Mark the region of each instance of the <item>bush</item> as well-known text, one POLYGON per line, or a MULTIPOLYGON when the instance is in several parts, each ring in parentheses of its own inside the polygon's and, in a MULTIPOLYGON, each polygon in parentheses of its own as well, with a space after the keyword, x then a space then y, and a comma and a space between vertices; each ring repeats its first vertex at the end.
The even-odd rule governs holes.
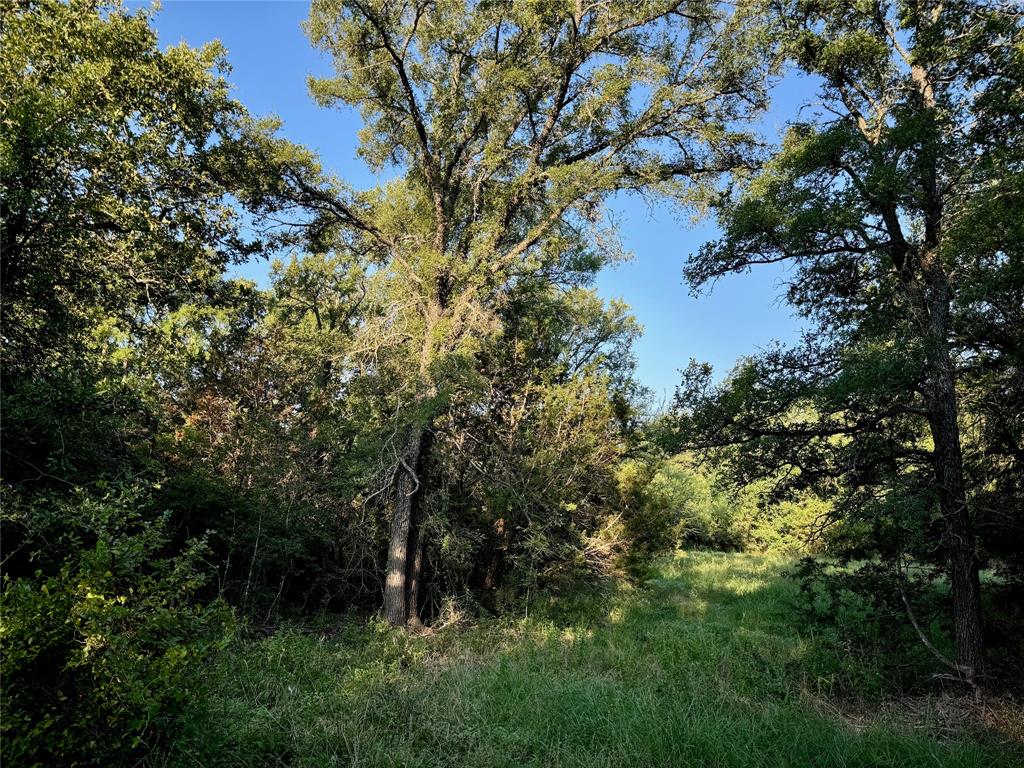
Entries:
POLYGON ((830 551, 833 546, 832 535, 823 525, 832 516, 832 504, 809 490, 791 494, 788 498, 779 500, 772 497, 774 482, 771 478, 748 484, 739 495, 741 500, 738 506, 743 519, 747 549, 765 552, 775 552, 796 555, 810 553, 820 554, 830 551))
POLYGON ((884 673, 884 686, 902 693, 927 683, 935 671, 944 671, 922 642, 910 623, 903 599, 905 595, 925 636, 949 659, 954 654, 948 617, 948 591, 943 580, 928 569, 919 567, 901 582, 893 567, 881 561, 841 564, 831 561, 806 557, 797 564, 791 574, 800 584, 799 609, 808 625, 816 627, 824 641, 829 638, 840 654, 876 660, 879 670, 884 673))
POLYGON ((660 521, 659 530, 667 526, 667 532, 675 547, 735 551, 744 549, 747 543, 747 527, 749 512, 741 503, 741 499, 718 487, 714 474, 705 467, 699 466, 689 455, 681 454, 664 461, 643 492, 648 518, 660 521))
POLYGON ((179 552, 169 552, 166 516, 146 515, 146 493, 136 489, 120 490, 97 497, 78 492, 69 498, 38 497, 28 504, 9 498, 5 504, 5 544, 17 539, 20 571, 30 563, 34 572, 4 574, 0 630, 3 719, 2 759, 12 765, 117 765, 150 751, 173 736, 201 660, 230 637, 234 619, 223 603, 197 604, 193 598, 205 581, 203 570, 204 542, 195 539, 179 552))
POLYGON ((828 552, 832 538, 821 530, 821 524, 830 516, 831 504, 808 490, 783 499, 774 498, 775 481, 770 478, 748 483, 739 487, 727 481, 729 469, 713 462, 700 462, 690 454, 683 453, 661 460, 643 480, 645 484, 632 495, 639 500, 640 540, 648 540, 654 535, 669 538, 670 545, 686 549, 707 549, 719 551, 753 551, 792 554, 828 552))

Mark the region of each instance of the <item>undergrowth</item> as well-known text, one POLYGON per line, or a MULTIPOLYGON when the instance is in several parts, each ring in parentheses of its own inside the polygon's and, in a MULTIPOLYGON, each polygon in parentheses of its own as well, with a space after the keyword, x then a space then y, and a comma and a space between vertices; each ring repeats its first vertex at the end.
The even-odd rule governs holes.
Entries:
POLYGON ((787 560, 744 554, 688 553, 663 561, 644 588, 619 585, 610 591, 534 601, 517 616, 450 626, 425 637, 413 637, 373 623, 341 622, 322 632, 283 630, 263 640, 238 642, 211 667, 204 694, 170 763, 183 766, 899 766, 1024 766, 1020 745, 966 725, 953 735, 930 726, 926 715, 908 724, 880 706, 885 689, 883 675, 802 623, 793 606, 798 586, 782 576, 787 560), (830 701, 839 696, 879 705, 877 717, 848 718, 830 701))

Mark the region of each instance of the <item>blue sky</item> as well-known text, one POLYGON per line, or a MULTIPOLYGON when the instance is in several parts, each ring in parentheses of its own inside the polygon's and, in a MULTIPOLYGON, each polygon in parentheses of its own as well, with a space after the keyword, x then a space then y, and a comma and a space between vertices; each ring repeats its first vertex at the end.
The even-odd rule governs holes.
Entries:
MULTIPOLYGON (((800 323, 782 301, 781 268, 766 267, 719 281, 711 294, 693 298, 680 276, 685 259, 717 231, 710 222, 697 225, 667 207, 650 208, 647 203, 624 196, 613 205, 624 245, 635 255, 631 261, 600 273, 596 285, 602 296, 621 298, 631 305, 645 332, 636 346, 639 379, 661 400, 672 396, 680 371, 691 358, 712 362, 719 376, 727 372, 738 358, 775 340, 788 341, 799 333, 800 323)), ((282 134, 319 152, 324 165, 358 189, 374 185, 377 180, 356 156, 357 134, 362 122, 353 110, 325 110, 312 102, 305 85, 307 75, 329 73, 329 63, 311 47, 299 26, 309 9, 306 0, 167 0, 154 19, 162 45, 184 41, 195 47, 218 38, 227 49, 235 95, 256 115, 277 114, 284 122, 282 134)), ((806 83, 789 78, 776 90, 775 103, 764 124, 767 131, 775 132, 809 94, 806 83)), ((245 267, 243 273, 260 281, 267 273, 266 262, 245 267)), ((149 4, 129 1, 130 8, 149 4)))

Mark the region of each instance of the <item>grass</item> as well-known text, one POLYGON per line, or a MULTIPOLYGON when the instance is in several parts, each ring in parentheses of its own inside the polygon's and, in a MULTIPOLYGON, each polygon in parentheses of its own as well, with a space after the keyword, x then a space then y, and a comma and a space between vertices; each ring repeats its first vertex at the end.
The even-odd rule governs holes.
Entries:
POLYGON ((785 561, 764 556, 690 553, 665 561, 645 589, 621 586, 606 594, 577 595, 532 606, 530 616, 492 620, 416 638, 376 625, 348 623, 330 638, 285 631, 266 639, 239 643, 212 666, 187 734, 171 761, 183 766, 765 766, 1024 766, 1021 749, 978 731, 940 739, 934 731, 871 717, 857 726, 830 707, 827 696, 839 679, 873 690, 873 671, 843 656, 801 627, 791 605, 795 586, 780 575, 785 561))

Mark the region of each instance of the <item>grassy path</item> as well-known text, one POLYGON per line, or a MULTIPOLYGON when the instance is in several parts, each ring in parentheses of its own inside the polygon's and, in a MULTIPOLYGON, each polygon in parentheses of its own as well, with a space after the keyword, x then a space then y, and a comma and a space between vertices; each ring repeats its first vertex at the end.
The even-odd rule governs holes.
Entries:
POLYGON ((855 728, 806 692, 824 689, 839 670, 849 673, 851 663, 830 653, 799 627, 790 606, 794 586, 779 575, 784 562, 751 555, 683 554, 665 563, 647 590, 626 589, 604 596, 579 596, 531 609, 531 617, 485 622, 468 629, 449 629, 427 638, 410 638, 380 627, 351 625, 329 640, 291 632, 235 647, 213 668, 184 746, 175 757, 181 765, 312 766, 880 766, 1023 766, 1022 752, 981 737, 941 742, 927 732, 883 723, 855 728))

